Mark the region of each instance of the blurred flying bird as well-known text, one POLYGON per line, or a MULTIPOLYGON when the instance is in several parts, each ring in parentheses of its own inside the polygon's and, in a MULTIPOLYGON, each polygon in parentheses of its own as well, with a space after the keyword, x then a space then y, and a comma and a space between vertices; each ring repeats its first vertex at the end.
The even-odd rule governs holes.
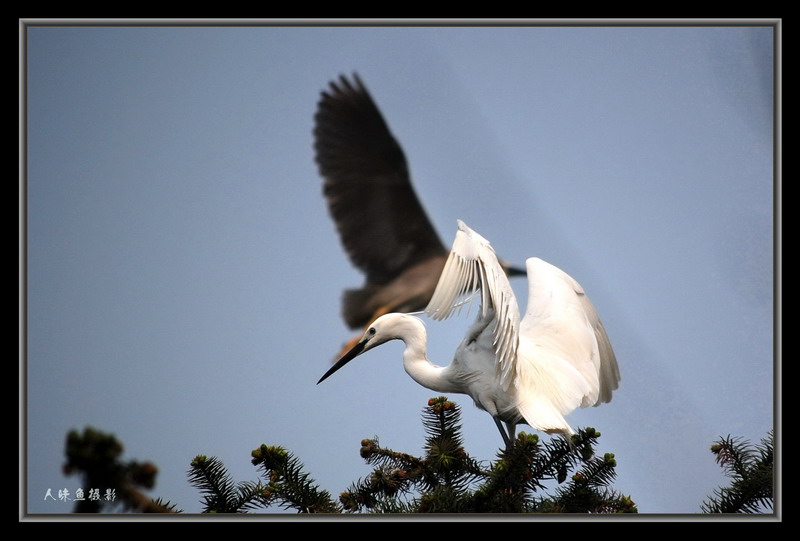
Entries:
POLYGON ((477 407, 488 412, 493 418, 508 448, 513 442, 517 424, 524 423, 544 432, 568 435, 574 432, 563 416, 580 407, 596 406, 609 401, 620 380, 618 365, 608 337, 594 307, 580 285, 562 270, 538 258, 527 258, 528 305, 522 320, 513 290, 489 242, 459 220, 456 236, 443 271, 425 312, 436 321, 446 318, 464 303, 459 299, 471 292, 480 297, 481 306, 477 318, 458 347, 450 366, 437 366, 427 359, 425 326, 418 317, 401 313, 388 313, 377 318, 353 347, 320 378, 320 383, 355 357, 387 341, 398 339, 404 341, 403 363, 406 371, 417 383, 437 392, 469 394, 477 407))
MULTIPOLYGON (((393 312, 410 312, 422 310, 430 300, 449 253, 433 227, 413 189, 405 156, 372 98, 357 75, 353 75, 352 81, 344 76, 330 83, 330 88, 322 93, 315 116, 314 141, 316 161, 324 181, 323 192, 343 246, 350 260, 365 276, 365 283, 361 288, 344 290, 342 302, 342 317, 349 328, 362 328, 382 314, 393 312)), ((509 276, 524 275, 525 271, 502 263, 509 276)))

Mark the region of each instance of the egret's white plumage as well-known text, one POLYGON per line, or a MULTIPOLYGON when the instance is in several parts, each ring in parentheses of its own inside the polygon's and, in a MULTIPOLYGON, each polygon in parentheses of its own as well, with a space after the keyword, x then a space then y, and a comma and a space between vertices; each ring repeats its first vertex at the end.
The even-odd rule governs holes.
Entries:
POLYGON ((455 240, 433 295, 425 311, 433 319, 446 319, 461 305, 463 296, 474 291, 479 294, 481 305, 477 318, 456 350, 452 363, 444 368, 427 360, 425 327, 421 320, 409 314, 393 313, 381 316, 372 323, 359 341, 318 382, 323 380, 357 356, 389 340, 399 339, 406 343, 403 358, 405 371, 418 383, 437 392, 468 394, 476 405, 492 415, 507 445, 513 440, 517 424, 524 423, 544 432, 569 434, 573 432, 564 416, 578 407, 595 406, 609 401, 620 380, 617 361, 602 323, 580 284, 560 269, 538 258, 526 260, 529 286, 527 309, 521 319, 514 293, 490 243, 459 220, 455 240))

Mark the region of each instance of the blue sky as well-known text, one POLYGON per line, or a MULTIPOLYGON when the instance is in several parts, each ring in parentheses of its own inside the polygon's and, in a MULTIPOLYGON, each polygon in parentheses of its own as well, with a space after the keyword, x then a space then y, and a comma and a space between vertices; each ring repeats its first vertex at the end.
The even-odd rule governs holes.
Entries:
MULTIPOLYGON (((21 356, 27 512, 68 513, 72 504, 44 500, 47 489, 80 488, 80 478, 61 475, 66 432, 88 426, 113 433, 125 444, 125 458, 152 461, 160 468, 154 495, 199 513, 201 495, 189 485, 186 470, 197 453, 220 457, 237 482, 258 478, 248 453, 262 443, 284 446, 297 456, 320 486, 336 495, 371 470, 357 454, 361 438, 378 436, 383 445, 412 454, 422 453, 421 410, 433 393, 411 381, 401 366, 402 343, 388 344, 354 361, 320 386, 315 384, 350 333, 339 316, 341 291, 363 281, 343 252, 326 208, 312 150, 313 115, 320 92, 339 74, 359 73, 406 153, 417 192, 446 246, 451 244, 459 218, 488 239, 505 259, 519 263, 536 255, 566 270, 585 287, 600 313, 618 357, 623 381, 612 402, 568 416, 573 427, 593 426, 603 433, 597 451, 615 453, 619 466, 614 488, 632 497, 643 513, 695 513, 715 488, 728 483, 708 447, 721 436, 733 435, 757 442, 775 425, 774 276, 774 160, 773 27, 129 27, 31 27, 26 30, 26 231, 25 358, 21 356)), ((462 407, 466 449, 477 459, 491 461, 502 442, 491 418, 464 396, 453 396, 462 407)), ((472 316, 428 323, 430 360, 446 365, 471 320, 472 316)), ((525 281, 514 282, 521 306, 527 302, 525 281)))

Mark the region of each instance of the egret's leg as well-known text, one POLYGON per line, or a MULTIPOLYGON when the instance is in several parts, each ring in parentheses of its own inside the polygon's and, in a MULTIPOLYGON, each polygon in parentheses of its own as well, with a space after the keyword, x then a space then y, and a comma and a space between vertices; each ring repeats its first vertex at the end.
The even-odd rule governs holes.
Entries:
POLYGON ((499 431, 500 431, 502 437, 505 443, 506 449, 509 449, 511 446, 511 441, 508 436, 505 430, 501 421, 498 417, 493 416, 493 418, 499 431))
POLYGON ((508 433, 509 440, 513 442, 515 438, 516 426, 516 424, 512 423, 506 423, 506 426, 508 433))

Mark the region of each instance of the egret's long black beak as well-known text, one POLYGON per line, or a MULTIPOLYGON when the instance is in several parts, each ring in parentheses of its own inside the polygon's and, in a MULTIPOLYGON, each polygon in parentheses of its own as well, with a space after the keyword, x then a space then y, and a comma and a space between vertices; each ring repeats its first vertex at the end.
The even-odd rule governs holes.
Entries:
POLYGON ((337 361, 318 381, 317 385, 327 378, 361 353, 366 345, 367 340, 360 341, 337 361))

